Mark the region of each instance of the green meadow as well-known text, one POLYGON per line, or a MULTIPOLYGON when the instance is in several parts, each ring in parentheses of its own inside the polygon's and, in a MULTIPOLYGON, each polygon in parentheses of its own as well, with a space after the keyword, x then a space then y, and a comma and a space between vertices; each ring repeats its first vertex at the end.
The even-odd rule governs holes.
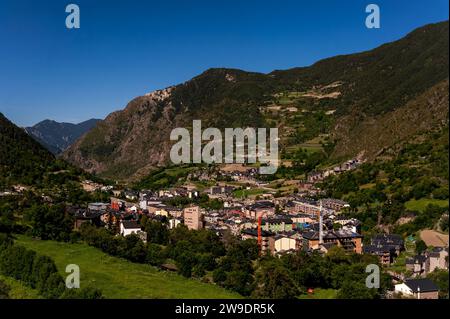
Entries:
POLYGON ((324 289, 316 288, 313 293, 309 294, 304 294, 299 297, 299 299, 336 299, 337 293, 338 291, 334 289, 324 289))
POLYGON ((242 298, 241 296, 213 284, 205 283, 192 279, 185 278, 175 273, 160 270, 149 265, 132 263, 123 259, 110 256, 93 247, 80 243, 75 244, 50 241, 37 240, 24 236, 18 236, 17 243, 42 254, 53 258, 62 276, 66 276, 65 269, 68 264, 77 264, 80 268, 80 283, 82 287, 94 287, 100 289, 106 298, 131 299, 147 298, 152 299, 164 299, 173 298, 177 299, 242 298))
POLYGON ((431 204, 434 205, 442 207, 446 207, 450 206, 448 200, 441 200, 435 199, 421 198, 423 199, 416 200, 414 199, 407 202, 405 204, 406 209, 413 211, 416 211, 423 212, 427 206, 431 204))

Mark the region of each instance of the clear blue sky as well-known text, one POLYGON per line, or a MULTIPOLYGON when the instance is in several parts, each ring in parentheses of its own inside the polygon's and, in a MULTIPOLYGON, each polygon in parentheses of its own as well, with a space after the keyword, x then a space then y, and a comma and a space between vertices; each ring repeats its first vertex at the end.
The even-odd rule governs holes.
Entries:
POLYGON ((154 90, 183 82, 211 67, 228 67, 261 72, 307 65, 326 57, 371 49, 383 43, 398 39, 419 26, 448 19, 448 0, 397 1, 357 0, 288 1, 240 0, 145 1, 83 0, 60 1, 56 0, 0 0, 0 111, 18 125, 27 126, 47 118, 59 121, 78 122, 94 117, 103 118, 111 112, 123 108, 130 99, 154 90), (70 3, 79 4, 81 11, 81 28, 77 30, 65 29, 65 6, 70 3), (381 11, 381 29, 367 29, 365 25, 365 6, 371 3, 379 4, 381 11))

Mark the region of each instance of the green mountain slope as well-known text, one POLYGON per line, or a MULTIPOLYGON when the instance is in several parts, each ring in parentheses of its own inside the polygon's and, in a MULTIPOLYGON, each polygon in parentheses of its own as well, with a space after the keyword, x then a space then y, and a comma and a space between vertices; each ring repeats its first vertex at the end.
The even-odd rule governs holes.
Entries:
POLYGON ((54 163, 55 159, 53 155, 34 140, 23 130, 16 126, 0 113, 0 185, 14 183, 33 184, 42 180, 43 174, 54 163))
MULTIPOLYGON (((167 164, 171 144, 169 137, 172 127, 191 127, 192 119, 201 119, 204 127, 279 127, 282 153, 286 154, 312 139, 319 140, 334 147, 329 147, 330 161, 353 156, 370 145, 361 144, 356 148, 348 147, 348 141, 362 130, 361 124, 370 121, 377 122, 394 115, 386 115, 401 108, 448 78, 448 21, 425 26, 414 31, 400 40, 383 45, 371 51, 325 59, 311 66, 264 74, 231 69, 211 69, 185 83, 136 98, 122 111, 112 113, 102 122, 68 149, 63 156, 73 163, 89 171, 116 178, 136 178, 146 174, 154 167, 167 164)), ((377 142, 375 153, 391 142, 391 137, 385 136, 377 142)), ((405 118, 405 126, 412 126, 418 124, 410 118, 405 118)), ((436 116, 443 116, 442 111, 436 116)))
POLYGON ((429 89, 417 97, 409 101, 404 105, 394 110, 394 111, 371 117, 366 116, 358 122, 350 115, 341 117, 333 131, 338 142, 334 154, 337 157, 345 158, 346 156, 350 156, 356 152, 363 152, 366 158, 373 159, 377 156, 382 155, 385 150, 396 145, 401 146, 407 139, 416 134, 426 132, 443 126, 448 123, 449 82, 446 80, 429 89))
POLYGON ((326 179, 322 185, 328 196, 344 199, 350 203, 351 208, 348 215, 362 221, 362 229, 366 236, 383 230, 406 235, 410 235, 424 229, 433 229, 448 231, 449 161, 449 133, 448 122, 444 125, 430 127, 428 131, 420 131, 401 143, 384 150, 382 156, 378 156, 374 161, 365 163, 358 168, 326 179))

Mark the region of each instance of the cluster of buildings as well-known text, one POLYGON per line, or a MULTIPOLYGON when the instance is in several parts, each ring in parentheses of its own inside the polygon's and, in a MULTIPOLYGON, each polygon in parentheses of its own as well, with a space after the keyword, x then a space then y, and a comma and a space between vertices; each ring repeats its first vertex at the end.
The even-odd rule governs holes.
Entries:
POLYGON ((405 250, 404 242, 403 238, 399 235, 395 234, 380 234, 373 237, 369 245, 365 245, 363 249, 364 253, 378 256, 380 260, 380 264, 388 266, 395 262, 395 260, 400 254, 400 252, 405 250))
MULTIPOLYGON (((403 298, 426 299, 438 299, 439 287, 432 281, 425 277, 430 273, 438 269, 448 270, 449 266, 448 259, 449 252, 448 247, 435 247, 415 256, 406 258, 405 267, 405 274, 391 273, 394 277, 394 282, 398 282, 395 286, 393 294, 403 298)), ((378 256, 382 265, 389 266, 393 264, 401 252, 405 250, 404 241, 400 235, 392 234, 379 234, 371 238, 370 244, 362 246, 364 253, 378 256)))
MULTIPOLYGON (((381 265, 388 267, 393 264, 405 248, 405 244, 401 235, 389 234, 379 234, 372 237, 369 243, 363 244, 363 237, 361 233, 361 222, 345 213, 349 206, 347 202, 332 198, 314 199, 315 192, 307 191, 276 198, 270 193, 253 198, 236 198, 233 194, 236 187, 223 182, 200 191, 192 187, 176 187, 154 191, 147 190, 137 191, 112 191, 116 197, 111 197, 111 203, 90 203, 87 208, 72 208, 75 219, 75 228, 79 228, 83 223, 88 222, 100 227, 114 225, 119 235, 137 234, 145 242, 147 235, 138 222, 143 214, 151 219, 161 221, 171 229, 183 224, 190 230, 210 229, 220 237, 230 234, 242 239, 256 239, 261 252, 277 256, 299 251, 326 253, 333 247, 340 247, 349 252, 378 256, 381 265), (219 209, 205 209, 196 204, 198 197, 206 195, 211 199, 220 199, 224 206, 219 209)), ((398 278, 393 293, 412 298, 438 298, 438 288, 425 276, 437 269, 448 269, 448 247, 434 249, 405 260, 409 278, 398 278)), ((249 179, 253 176, 251 171, 240 172, 233 171, 224 173, 214 172, 212 174, 226 174, 230 179, 244 178, 249 179)), ((361 161, 351 160, 339 166, 339 170, 334 169, 334 173, 355 168, 361 161)), ((204 176, 200 174, 194 178, 202 179, 204 176)))
POLYGON ((430 251, 426 251, 421 254, 411 257, 406 259, 406 269, 411 272, 413 277, 425 277, 430 273, 437 269, 449 269, 449 264, 448 260, 449 252, 448 247, 435 247, 430 251))
POLYGON ((227 169, 199 170, 192 172, 188 175, 188 179, 190 180, 209 181, 213 180, 220 181, 220 180, 225 181, 246 182, 253 183, 257 182, 256 176, 258 175, 258 169, 251 167, 246 167, 243 165, 231 164, 237 166, 227 169))
POLYGON ((113 189, 113 186, 106 186, 99 183, 94 182, 90 180, 85 180, 81 182, 82 189, 88 192, 101 191, 109 191, 113 189))
POLYGON ((338 214, 349 205, 345 201, 334 199, 324 199, 316 201, 296 195, 281 198, 261 199, 237 199, 232 196, 235 187, 228 185, 214 185, 202 191, 211 198, 219 198, 224 202, 223 208, 216 210, 204 209, 197 205, 191 204, 180 207, 170 206, 170 199, 177 198, 183 198, 195 200, 200 194, 198 190, 179 187, 156 191, 121 191, 121 198, 111 197, 111 203, 90 203, 87 208, 76 208, 74 212, 75 220, 75 228, 79 228, 85 221, 97 225, 117 225, 120 234, 125 235, 132 233, 138 233, 145 237, 138 223, 141 215, 146 215, 151 218, 163 218, 170 229, 182 224, 192 230, 210 229, 220 236, 227 232, 243 239, 249 238, 258 239, 258 227, 259 227, 261 250, 276 255, 302 249, 308 251, 316 250, 325 252, 333 246, 339 246, 349 251, 362 253, 362 245, 360 231, 360 221, 344 218, 338 214))
POLYGON ((313 183, 324 180, 326 177, 339 174, 356 168, 364 162, 361 158, 357 157, 357 158, 349 160, 334 167, 333 168, 321 171, 315 171, 308 174, 308 179, 307 177, 308 182, 313 183))

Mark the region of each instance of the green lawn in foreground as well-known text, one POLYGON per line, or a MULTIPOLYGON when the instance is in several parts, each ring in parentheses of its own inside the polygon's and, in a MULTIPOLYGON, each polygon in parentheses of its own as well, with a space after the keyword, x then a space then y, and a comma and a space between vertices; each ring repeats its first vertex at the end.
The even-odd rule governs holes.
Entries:
POLYGON ((318 288, 316 289, 315 289, 313 294, 305 294, 300 296, 299 299, 335 299, 337 294, 338 290, 332 289, 322 289, 318 288))
POLYGON ((442 207, 447 207, 449 206, 449 202, 447 200, 443 200, 433 199, 421 198, 423 199, 416 200, 414 199, 409 201, 405 203, 405 207, 409 210, 413 211, 417 211, 421 212, 425 210, 426 207, 430 204, 436 205, 442 207))
POLYGON ((12 299, 39 299, 41 298, 37 290, 31 288, 22 283, 22 282, 6 276, 0 275, 0 281, 4 282, 5 284, 9 286, 10 290, 9 293, 9 297, 12 299))
POLYGON ((65 269, 67 264, 76 264, 80 266, 81 286, 89 286, 99 288, 106 298, 180 298, 241 298, 239 295, 221 288, 215 285, 203 283, 192 279, 187 279, 177 274, 159 270, 149 265, 132 263, 122 259, 110 256, 93 247, 83 244, 74 244, 51 241, 35 240, 25 236, 18 236, 17 243, 34 250, 39 253, 53 258, 61 274, 66 277, 65 269))

